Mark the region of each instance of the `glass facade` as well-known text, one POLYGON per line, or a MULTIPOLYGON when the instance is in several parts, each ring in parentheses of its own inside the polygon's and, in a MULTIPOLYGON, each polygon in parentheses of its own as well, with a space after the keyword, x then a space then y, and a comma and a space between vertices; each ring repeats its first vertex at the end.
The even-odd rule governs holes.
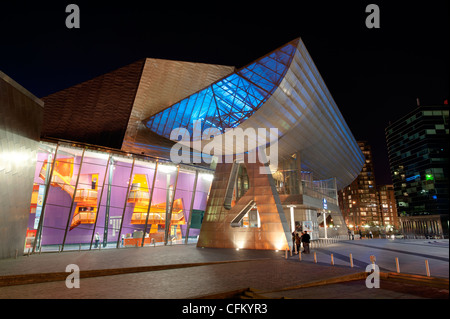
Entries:
POLYGON ((137 157, 127 154, 106 152, 102 150, 69 144, 41 142, 37 159, 27 232, 26 251, 52 251, 130 247, 153 245, 196 243, 213 176, 212 171, 202 168, 184 165, 177 166, 157 160, 137 157))
POLYGON ((390 125, 386 130, 386 135, 392 179, 399 213, 405 215, 439 214, 448 216, 449 207, 448 202, 449 186, 448 182, 449 144, 449 111, 448 106, 422 106, 403 118, 390 125))
MULTIPOLYGON (((449 151, 449 112, 448 105, 440 106, 421 106, 390 125, 386 129, 386 135, 391 173, 397 205, 398 212, 404 221, 406 216, 415 217, 422 216, 439 215, 441 220, 442 232, 444 236, 448 238, 449 220, 449 181, 448 177, 449 151)), ((414 230, 414 234, 436 233, 425 227, 412 227, 405 225, 404 229, 414 230)))
POLYGON ((172 130, 176 128, 184 128, 188 130, 192 138, 194 121, 202 121, 201 132, 208 128, 217 129, 215 135, 223 133, 226 128, 234 128, 247 119, 271 96, 280 83, 289 67, 296 49, 296 43, 289 43, 281 48, 257 60, 249 65, 214 83, 202 90, 184 99, 163 111, 156 114, 147 119, 147 127, 159 135, 169 138, 172 130))

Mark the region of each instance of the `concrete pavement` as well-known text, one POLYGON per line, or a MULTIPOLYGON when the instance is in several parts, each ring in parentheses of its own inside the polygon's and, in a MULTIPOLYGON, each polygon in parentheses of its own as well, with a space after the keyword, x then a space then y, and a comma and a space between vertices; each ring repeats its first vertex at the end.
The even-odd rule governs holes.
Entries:
POLYGON ((421 275, 425 274, 425 258, 429 261, 432 276, 448 278, 448 240, 396 240, 374 239, 356 241, 343 241, 322 247, 313 247, 309 255, 302 254, 302 261, 295 255, 285 260, 285 252, 244 250, 198 248, 193 245, 180 245, 161 247, 130 248, 93 251, 50 253, 20 257, 16 259, 0 260, 0 277, 28 275, 33 279, 33 274, 44 273, 51 278, 51 274, 64 273, 68 264, 76 264, 82 272, 97 271, 97 275, 80 279, 80 288, 67 288, 64 280, 48 282, 6 286, 0 287, 0 298, 5 299, 151 299, 190 299, 207 296, 219 296, 226 292, 251 288, 260 293, 264 298, 363 299, 395 298, 403 299, 448 297, 448 289, 443 289, 419 287, 418 292, 410 285, 381 281, 381 288, 367 288, 364 280, 343 281, 339 283, 294 289, 302 285, 345 276, 352 276, 365 271, 365 267, 370 263, 370 256, 374 254, 381 271, 388 272, 396 272, 395 257, 399 259, 402 272, 421 275), (106 270, 124 269, 128 271, 119 274, 109 275, 106 270), (354 268, 349 267, 349 253, 353 254, 354 268), (335 264, 330 265, 332 253, 335 264), (316 252, 317 264, 313 261, 316 252))

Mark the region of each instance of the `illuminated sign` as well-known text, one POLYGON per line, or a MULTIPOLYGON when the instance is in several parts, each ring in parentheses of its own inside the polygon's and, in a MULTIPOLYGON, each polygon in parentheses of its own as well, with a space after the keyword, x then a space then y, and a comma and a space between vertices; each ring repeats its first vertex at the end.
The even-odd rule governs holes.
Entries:
POLYGON ((420 178, 420 174, 419 174, 406 178, 406 181, 410 181, 414 180, 418 178, 420 178))
POLYGON ((324 197, 323 199, 323 209, 328 209, 327 206, 327 201, 324 197))
POLYGON ((427 181, 430 180, 434 180, 434 176, 431 174, 426 174, 425 176, 427 181))

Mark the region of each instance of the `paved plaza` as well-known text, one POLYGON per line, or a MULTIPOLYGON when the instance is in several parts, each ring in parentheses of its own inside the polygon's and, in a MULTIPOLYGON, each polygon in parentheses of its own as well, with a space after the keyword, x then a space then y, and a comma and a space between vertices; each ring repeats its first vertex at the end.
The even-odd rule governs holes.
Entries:
POLYGON ((381 283, 380 288, 367 288, 363 279, 305 288, 299 288, 298 286, 345 276, 351 276, 365 271, 366 267, 370 262, 370 256, 375 256, 377 264, 382 272, 397 272, 395 258, 398 258, 401 273, 426 276, 425 260, 428 260, 431 277, 449 278, 449 240, 407 240, 367 239, 365 240, 341 241, 313 247, 310 255, 302 254, 301 259, 296 255, 285 257, 285 251, 265 251, 199 248, 194 245, 176 245, 172 246, 116 249, 89 251, 37 254, 10 259, 0 260, 0 277, 45 273, 49 275, 66 271, 66 265, 76 264, 81 272, 98 270, 100 275, 80 280, 80 288, 67 288, 64 280, 7 286, 0 287, 0 299, 193 299, 208 296, 219 299, 222 293, 249 288, 257 292, 257 296, 267 298, 318 299, 411 299, 448 297, 448 289, 428 290, 428 288, 418 289, 394 283, 381 283), (116 275, 101 275, 101 272, 110 269, 127 269, 127 273, 116 275), (133 271, 137 267, 149 267, 144 271, 133 271), (349 254, 352 254, 354 267, 350 267, 349 254), (331 254, 335 264, 331 266, 331 254))

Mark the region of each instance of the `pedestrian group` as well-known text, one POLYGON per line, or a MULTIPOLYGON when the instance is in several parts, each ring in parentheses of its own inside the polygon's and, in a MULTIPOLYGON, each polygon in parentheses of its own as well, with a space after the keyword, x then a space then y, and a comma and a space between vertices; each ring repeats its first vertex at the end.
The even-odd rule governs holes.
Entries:
POLYGON ((295 232, 295 230, 292 234, 293 246, 293 254, 297 253, 301 251, 301 245, 303 245, 303 251, 306 255, 310 253, 309 244, 310 246, 310 235, 306 232, 308 231, 295 232), (296 251, 295 252, 294 247, 296 247, 296 251))

